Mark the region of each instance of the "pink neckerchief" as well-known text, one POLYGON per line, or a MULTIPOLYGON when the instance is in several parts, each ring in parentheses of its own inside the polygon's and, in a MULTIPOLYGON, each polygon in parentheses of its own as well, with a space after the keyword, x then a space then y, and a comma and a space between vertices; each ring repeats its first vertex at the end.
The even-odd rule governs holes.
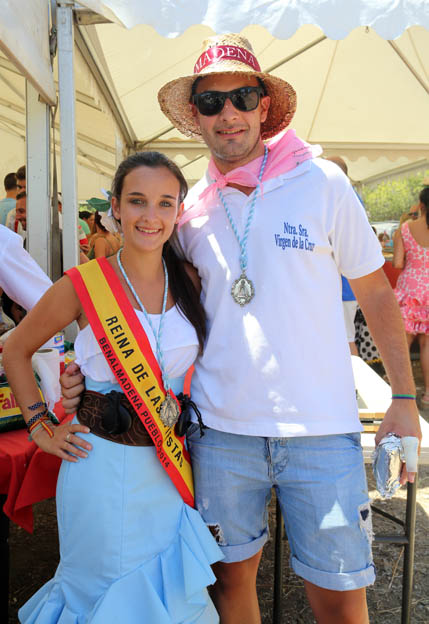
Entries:
MULTIPOLYGON (((253 188, 259 185, 258 176, 262 162, 263 155, 241 167, 236 168, 224 175, 220 173, 212 158, 208 166, 208 174, 212 181, 202 192, 193 204, 185 211, 179 222, 179 228, 193 218, 208 214, 208 208, 216 197, 217 189, 223 189, 229 184, 233 183, 253 188)), ((295 130, 290 129, 277 135, 267 142, 269 153, 262 181, 266 181, 288 171, 292 170, 306 160, 319 156, 322 152, 322 148, 318 145, 311 145, 296 136, 295 130)))

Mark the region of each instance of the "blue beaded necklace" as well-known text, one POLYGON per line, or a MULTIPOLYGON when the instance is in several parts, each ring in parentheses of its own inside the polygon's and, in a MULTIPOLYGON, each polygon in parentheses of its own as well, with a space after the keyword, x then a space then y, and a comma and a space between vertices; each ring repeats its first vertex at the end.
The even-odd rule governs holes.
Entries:
POLYGON ((161 405, 160 418, 166 426, 173 426, 179 417, 180 412, 177 404, 172 397, 169 391, 171 386, 169 380, 165 367, 161 342, 163 326, 166 309, 168 290, 168 273, 165 261, 163 257, 162 258, 165 279, 161 315, 158 331, 156 332, 150 317, 129 278, 126 273, 121 261, 122 247, 117 254, 117 262, 122 275, 150 326, 156 341, 156 350, 157 360, 161 370, 163 384, 166 392, 166 397, 161 405))
POLYGON ((235 280, 231 288, 231 294, 235 302, 242 306, 250 302, 255 293, 253 282, 247 277, 246 272, 248 260, 247 255, 247 245, 248 237, 255 210, 255 205, 259 187, 262 179, 268 156, 268 149, 265 145, 263 159, 258 177, 259 184, 256 188, 254 192, 247 219, 243 236, 244 237, 240 238, 238 231, 221 189, 217 189, 221 201, 225 210, 232 229, 239 244, 240 248, 240 264, 241 274, 239 278, 235 280))

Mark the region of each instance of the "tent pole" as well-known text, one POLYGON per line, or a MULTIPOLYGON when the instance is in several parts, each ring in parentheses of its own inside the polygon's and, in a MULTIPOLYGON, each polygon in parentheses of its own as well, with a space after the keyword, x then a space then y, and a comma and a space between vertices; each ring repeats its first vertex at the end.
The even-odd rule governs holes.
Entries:
POLYGON ((388 40, 388 42, 393 49, 408 69, 416 79, 426 92, 429 96, 429 88, 422 79, 414 68, 408 61, 404 54, 401 51, 398 46, 394 41, 388 40))
POLYGON ((78 224, 77 209, 78 204, 77 193, 76 140, 75 109, 74 61, 73 12, 74 0, 57 0, 58 61, 58 74, 60 117, 61 149, 61 182, 63 225, 63 269, 66 270, 78 264, 78 245, 77 228, 78 224))
POLYGON ((46 274, 51 275, 50 256, 50 234, 51 226, 49 188, 50 139, 49 106, 41 102, 37 91, 30 82, 26 80, 26 117, 27 139, 26 143, 27 161, 26 179, 27 183, 27 249, 46 274))

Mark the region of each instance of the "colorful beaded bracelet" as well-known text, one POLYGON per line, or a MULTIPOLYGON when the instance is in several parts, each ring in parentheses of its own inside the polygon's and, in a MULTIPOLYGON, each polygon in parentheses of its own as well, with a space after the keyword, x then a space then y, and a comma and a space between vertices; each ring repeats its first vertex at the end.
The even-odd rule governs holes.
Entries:
POLYGON ((40 422, 36 423, 29 434, 28 439, 29 441, 33 441, 33 435, 38 431, 42 429, 45 429, 50 437, 54 437, 54 433, 47 423, 50 422, 49 419, 44 419, 40 422))
POLYGON ((44 411, 39 412, 30 418, 26 424, 27 424, 27 429, 29 429, 37 422, 42 418, 48 414, 46 407, 44 411))
POLYGON ((35 428, 36 427, 43 422, 49 421, 49 418, 47 414, 44 415, 37 419, 38 420, 33 423, 31 424, 33 425, 27 426, 27 428, 28 432, 31 433, 35 428))
POLYGON ((28 408, 30 411, 34 411, 39 408, 43 408, 42 407, 46 409, 47 407, 46 403, 41 401, 39 401, 34 404, 29 406, 28 408))

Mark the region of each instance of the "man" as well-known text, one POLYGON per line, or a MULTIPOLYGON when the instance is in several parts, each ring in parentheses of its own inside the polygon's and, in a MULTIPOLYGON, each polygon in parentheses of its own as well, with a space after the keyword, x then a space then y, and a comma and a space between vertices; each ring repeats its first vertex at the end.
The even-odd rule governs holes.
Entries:
MULTIPOLYGON (((226 557, 213 567, 218 580, 211 593, 223 624, 257 624, 260 620, 256 591, 256 573, 267 534, 266 506, 275 485, 285 519, 295 572, 302 577, 317 622, 361 624, 368 621, 364 587, 374 581, 370 544, 371 535, 370 512, 359 435, 360 431, 350 359, 342 315, 338 271, 347 276, 383 353, 394 393, 415 394, 402 322, 392 291, 381 269, 383 258, 363 210, 347 180, 333 164, 314 158, 316 151, 295 136, 293 131, 272 140, 266 153, 263 142, 287 127, 295 110, 295 94, 290 84, 261 71, 247 39, 231 34, 212 38, 196 63, 194 75, 172 81, 163 87, 158 95, 162 110, 182 133, 205 141, 213 155, 208 172, 190 193, 179 238, 187 259, 197 267, 202 281, 202 296, 208 319, 208 337, 204 353, 196 362, 192 393, 208 428, 200 439, 197 425, 190 426, 188 441, 193 463, 197 506, 226 557)), ((377 438, 387 431, 420 436, 417 408, 413 400, 393 400, 377 438)), ((82 379, 78 376, 63 380, 69 386, 82 379)), ((73 396, 81 385, 66 393, 73 396)))
POLYGON ((5 176, 4 181, 4 186, 6 193, 6 197, 0 201, 0 224, 5 226, 6 219, 8 214, 11 210, 15 208, 15 203, 17 191, 17 179, 15 173, 10 173, 5 176))
POLYGON ((26 205, 26 200, 27 196, 25 191, 24 191, 17 194, 16 199, 16 220, 21 226, 24 231, 26 231, 26 218, 27 214, 26 205))
POLYGON ((416 205, 411 206, 410 211, 408 214, 409 217, 413 220, 414 220, 418 219, 420 215, 419 210, 419 206, 418 204, 416 205))
MULTIPOLYGON (((27 218, 26 200, 27 196, 25 191, 17 193, 16 200, 16 206, 13 211, 14 215, 14 223, 10 222, 8 227, 15 232, 20 235, 23 240, 26 241, 26 216, 27 218)), ((9 221, 9 215, 8 217, 8 223, 9 221)), ((25 247, 25 241, 24 244, 25 247)))
POLYGON ((91 234, 92 224, 93 226, 95 214, 85 210, 83 210, 79 212, 79 223, 81 226, 85 234, 86 234, 88 238, 91 234))
POLYGON ((16 173, 17 181, 17 186, 18 192, 26 191, 26 166, 24 165, 18 169, 16 173))
MULTIPOLYGON (((24 192, 26 192, 26 166, 22 165, 16 173, 16 184, 17 194, 24 192)), ((16 218, 15 207, 14 205, 7 215, 4 224, 5 226, 14 231, 17 231, 17 225, 16 218)), ((19 233, 22 235, 22 227, 19 233)))

